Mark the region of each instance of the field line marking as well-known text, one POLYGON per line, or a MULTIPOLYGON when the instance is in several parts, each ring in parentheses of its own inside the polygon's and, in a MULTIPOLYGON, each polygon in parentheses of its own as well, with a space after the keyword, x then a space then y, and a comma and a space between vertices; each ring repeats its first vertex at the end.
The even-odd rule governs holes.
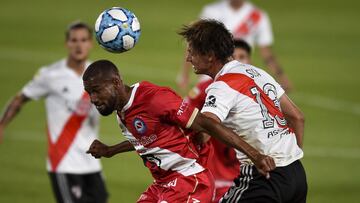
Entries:
POLYGON ((311 106, 316 107, 317 107, 328 110, 336 111, 353 114, 353 115, 360 116, 360 103, 351 102, 343 100, 337 99, 332 98, 318 95, 305 93, 301 92, 296 92, 291 95, 291 98, 294 98, 297 102, 311 106))

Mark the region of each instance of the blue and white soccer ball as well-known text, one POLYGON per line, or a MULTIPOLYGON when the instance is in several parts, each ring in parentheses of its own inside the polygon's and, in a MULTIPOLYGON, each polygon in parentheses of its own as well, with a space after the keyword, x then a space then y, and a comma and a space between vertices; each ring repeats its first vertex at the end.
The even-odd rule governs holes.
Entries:
POLYGON ((97 19, 95 25, 95 30, 96 38, 98 42, 102 47, 111 52, 119 53, 127 51, 133 48, 138 41, 141 33, 140 24, 137 18, 134 13, 126 9, 119 7, 113 7, 102 12, 97 19))

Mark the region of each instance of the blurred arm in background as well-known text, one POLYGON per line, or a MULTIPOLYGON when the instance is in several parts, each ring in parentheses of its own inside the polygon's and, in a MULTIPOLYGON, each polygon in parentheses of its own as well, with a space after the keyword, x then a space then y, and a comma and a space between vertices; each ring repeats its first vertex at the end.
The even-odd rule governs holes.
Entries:
POLYGON ((2 142, 3 134, 5 128, 9 123, 18 113, 22 107, 26 102, 30 101, 30 99, 20 92, 14 97, 6 107, 5 110, 4 114, 1 116, 0 121, 0 143, 2 142))
POLYGON ((191 63, 187 62, 186 61, 186 52, 185 50, 184 57, 183 65, 176 79, 176 82, 181 92, 181 93, 185 93, 187 91, 190 81, 190 72, 192 67, 191 63))
POLYGON ((292 84, 289 80, 287 76, 284 72, 277 60, 275 55, 272 50, 270 46, 263 46, 258 48, 260 48, 260 54, 264 62, 270 71, 272 75, 274 75, 276 79, 287 93, 291 91, 293 88, 292 84))

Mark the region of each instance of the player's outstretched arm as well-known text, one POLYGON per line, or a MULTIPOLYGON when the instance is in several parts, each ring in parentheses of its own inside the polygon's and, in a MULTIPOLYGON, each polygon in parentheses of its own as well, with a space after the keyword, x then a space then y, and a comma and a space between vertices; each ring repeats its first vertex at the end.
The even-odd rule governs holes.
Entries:
POLYGON ((94 140, 89 149, 86 153, 91 154, 93 157, 98 158, 104 157, 109 158, 117 154, 125 152, 134 151, 135 149, 132 144, 128 141, 124 141, 118 144, 112 146, 108 146, 105 144, 104 144, 98 140, 94 140))
POLYGON ((291 91, 292 91, 293 87, 287 76, 284 72, 277 60, 275 55, 272 50, 270 46, 262 46, 264 47, 260 47, 260 53, 266 65, 269 69, 271 73, 275 76, 276 79, 281 85, 287 93, 291 91))
POLYGON ((190 82, 190 71, 192 66, 191 63, 190 63, 186 61, 187 53, 185 52, 184 56, 184 60, 183 65, 181 69, 179 74, 177 75, 176 82, 179 88, 183 93, 187 91, 188 86, 190 82))
POLYGON ((285 94, 281 96, 280 100, 280 104, 282 111, 289 126, 293 129, 294 129, 298 145, 301 149, 303 146, 304 126, 305 120, 303 113, 300 110, 291 100, 286 94, 285 94))
POLYGON ((3 132, 5 128, 8 124, 17 114, 25 103, 30 100, 30 99, 23 94, 21 93, 20 93, 16 95, 5 108, 5 110, 3 114, 0 119, 0 143, 1 143, 3 136, 3 132))
POLYGON ((234 148, 246 154, 250 158, 257 168, 260 173, 268 178, 270 178, 269 172, 275 169, 276 166, 274 161, 271 157, 264 155, 259 152, 231 130, 221 124, 219 119, 215 115, 210 113, 206 113, 206 116, 201 113, 198 113, 195 119, 190 128, 196 131, 205 132, 212 136, 216 137, 218 139, 229 146, 234 148))

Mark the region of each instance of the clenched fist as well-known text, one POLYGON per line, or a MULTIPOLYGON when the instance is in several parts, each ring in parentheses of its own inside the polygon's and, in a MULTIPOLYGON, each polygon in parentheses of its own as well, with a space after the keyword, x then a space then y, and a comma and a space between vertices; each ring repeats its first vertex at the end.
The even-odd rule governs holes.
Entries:
POLYGON ((272 157, 261 154, 258 154, 253 161, 260 174, 264 175, 268 180, 270 177, 270 171, 274 170, 276 167, 275 163, 272 157))
POLYGON ((99 158, 104 157, 109 158, 113 156, 110 152, 110 147, 104 144, 98 140, 94 140, 92 144, 91 144, 89 149, 86 153, 90 154, 94 157, 98 159, 99 158))

